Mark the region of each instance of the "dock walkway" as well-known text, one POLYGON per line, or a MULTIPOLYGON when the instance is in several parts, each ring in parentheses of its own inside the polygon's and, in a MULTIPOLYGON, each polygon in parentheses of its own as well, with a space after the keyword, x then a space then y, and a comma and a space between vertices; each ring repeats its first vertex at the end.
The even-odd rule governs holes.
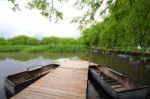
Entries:
POLYGON ((88 70, 89 62, 87 61, 82 61, 74 60, 72 61, 68 61, 63 63, 57 68, 53 71, 48 74, 37 81, 22 91, 11 98, 12 99, 86 99, 87 82, 88 78, 88 70))

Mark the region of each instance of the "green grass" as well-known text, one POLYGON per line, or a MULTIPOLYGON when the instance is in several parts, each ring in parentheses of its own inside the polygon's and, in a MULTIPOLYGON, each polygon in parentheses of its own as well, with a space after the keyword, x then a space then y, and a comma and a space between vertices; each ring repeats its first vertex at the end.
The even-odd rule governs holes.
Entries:
POLYGON ((88 50, 88 48, 86 46, 82 45, 42 45, 32 46, 18 45, 7 45, 3 46, 0 46, 0 52, 58 52, 58 53, 64 52, 68 53, 66 52, 87 52, 88 50))
POLYGON ((26 46, 18 45, 2 45, 4 46, 0 46, 0 52, 19 52, 26 48, 26 46))

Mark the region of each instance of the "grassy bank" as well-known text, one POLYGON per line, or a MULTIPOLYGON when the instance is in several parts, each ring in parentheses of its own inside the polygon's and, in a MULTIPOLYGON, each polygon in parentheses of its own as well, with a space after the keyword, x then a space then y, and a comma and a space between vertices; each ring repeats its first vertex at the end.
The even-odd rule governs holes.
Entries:
POLYGON ((82 45, 39 45, 33 46, 19 45, 6 45, 4 46, 0 46, 0 52, 87 52, 88 50, 88 48, 86 46, 82 45))

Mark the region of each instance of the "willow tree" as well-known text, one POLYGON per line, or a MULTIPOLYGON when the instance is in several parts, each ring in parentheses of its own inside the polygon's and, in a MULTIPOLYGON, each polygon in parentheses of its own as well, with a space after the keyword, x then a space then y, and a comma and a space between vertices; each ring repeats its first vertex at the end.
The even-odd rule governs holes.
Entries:
POLYGON ((109 20, 108 25, 115 24, 109 28, 115 31, 108 31, 114 34, 115 39, 122 38, 117 41, 120 42, 120 46, 125 48, 129 47, 135 48, 138 46, 143 47, 141 48, 146 48, 150 46, 149 44, 150 38, 150 26, 148 22, 150 21, 150 4, 149 0, 116 0, 114 5, 112 7, 111 5, 110 11, 111 13, 109 17, 108 17, 110 21, 109 20))
MULTIPOLYGON (((108 7, 109 13, 101 23, 102 24, 97 23, 98 26, 99 24, 99 28, 94 28, 97 30, 101 30, 99 33, 99 45, 100 47, 111 48, 116 48, 126 50, 132 50, 137 48, 137 46, 139 46, 143 49, 149 48, 150 46, 150 23, 149 25, 150 19, 150 4, 149 0, 115 0, 114 2, 111 0, 109 0, 108 7)), ((84 31, 89 32, 92 27, 90 28, 88 28, 82 32, 84 35, 84 31)), ((89 37, 93 37, 90 35, 89 35, 89 37)), ((93 32, 89 33, 89 34, 93 34, 91 33, 93 32)))
POLYGON ((93 25, 90 27, 86 29, 82 32, 82 38, 84 42, 84 44, 88 46, 89 47, 94 47, 92 46, 97 47, 100 39, 99 36, 100 31, 101 33, 101 29, 100 24, 96 24, 94 25, 93 25))

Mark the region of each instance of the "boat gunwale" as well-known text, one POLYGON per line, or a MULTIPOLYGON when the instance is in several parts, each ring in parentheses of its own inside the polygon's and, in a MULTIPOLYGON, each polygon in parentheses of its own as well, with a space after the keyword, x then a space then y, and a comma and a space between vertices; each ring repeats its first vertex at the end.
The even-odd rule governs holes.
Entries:
POLYGON ((7 79, 7 77, 4 79, 9 82, 11 85, 15 86, 15 84, 11 82, 11 81, 7 79))
MULTIPOLYGON (((126 75, 126 74, 120 73, 120 74, 122 74, 121 76, 129 78, 130 80, 135 81, 137 83, 141 84, 143 87, 148 87, 148 85, 146 85, 145 83, 141 82, 140 81, 136 80, 126 75)), ((109 69, 112 70, 111 68, 105 67, 109 69)), ((113 71, 117 72, 117 71, 114 70, 113 71)), ((111 72, 113 72, 111 71, 111 72)), ((119 73, 119 72, 118 72, 119 73)))
MULTIPOLYGON (((129 77, 126 74, 120 73, 116 71, 111 69, 111 68, 105 67, 106 68, 112 71, 111 72, 116 73, 116 74, 119 73, 119 74, 123 74, 119 76, 126 77, 126 78, 129 78, 131 80, 141 85, 141 87, 138 87, 138 88, 128 89, 132 91, 132 90, 138 90, 139 89, 149 88, 149 86, 137 80, 136 80, 130 77, 129 77), (114 71, 114 72, 113 71, 114 71)), ((120 92, 124 92, 124 91, 120 91, 120 92)), ((125 90, 125 91, 127 91, 125 90)))

